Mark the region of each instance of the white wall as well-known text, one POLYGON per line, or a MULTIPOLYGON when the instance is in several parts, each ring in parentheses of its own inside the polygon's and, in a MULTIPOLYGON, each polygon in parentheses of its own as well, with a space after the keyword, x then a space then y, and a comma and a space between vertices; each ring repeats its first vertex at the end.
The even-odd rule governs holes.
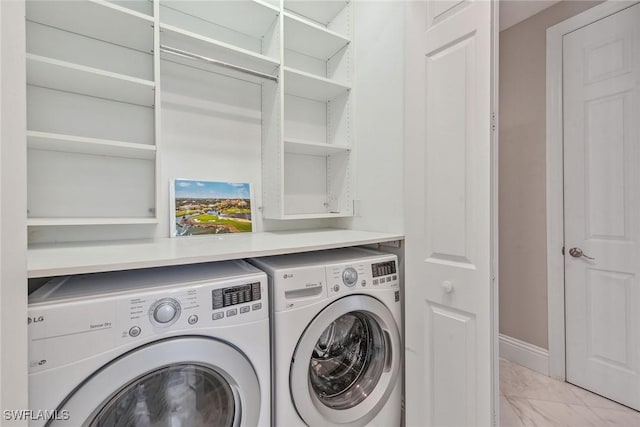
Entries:
MULTIPOLYGON (((0 410, 28 409, 27 382, 27 323, 26 232, 26 144, 25 83, 24 2, 0 1, 0 410)), ((5 426, 27 424, 8 420, 0 412, 0 425, 5 426)))

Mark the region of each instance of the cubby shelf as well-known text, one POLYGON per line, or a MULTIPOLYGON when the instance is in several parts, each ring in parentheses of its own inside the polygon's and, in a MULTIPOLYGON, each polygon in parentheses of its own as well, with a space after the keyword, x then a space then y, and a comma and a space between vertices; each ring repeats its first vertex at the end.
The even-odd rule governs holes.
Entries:
POLYGON ((162 22, 167 23, 163 18, 163 9, 169 9, 195 18, 202 21, 207 21, 234 31, 257 38, 264 37, 273 25, 280 13, 279 9, 263 1, 257 0, 213 1, 174 1, 161 1, 160 17, 162 22))
MULTIPOLYGON (((280 65, 279 60, 245 49, 166 24, 160 24, 161 44, 191 52, 196 54, 213 58, 220 61, 271 75, 275 75, 280 65)), ((220 73, 226 72, 222 67, 210 66, 203 63, 169 54, 163 53, 161 58, 174 62, 220 73)))
POLYGON ((28 218, 27 223, 28 226, 65 226, 88 225, 117 225, 140 224, 157 224, 158 222, 157 218, 28 218))
POLYGON ((284 0, 284 8, 288 10, 326 26, 344 9, 349 2, 348 0, 338 0, 322 2, 303 0, 284 0))
POLYGON ((284 89, 285 93, 292 95, 319 101, 328 101, 350 90, 350 87, 326 78, 321 77, 305 72, 293 69, 289 67, 284 67, 284 89))
POLYGON ((287 153, 300 154, 318 156, 326 156, 335 154, 348 152, 351 147, 323 143, 319 143, 289 138, 284 139, 284 151, 287 153))
POLYGON ((32 54, 27 54, 27 83, 31 85, 118 101, 150 107, 154 106, 154 92, 155 86, 154 82, 120 74, 32 54))
POLYGON ((310 21, 298 17, 288 12, 284 12, 284 47, 291 50, 324 60, 328 60, 351 42, 346 37, 310 21))
POLYGON ((144 14, 135 11, 103 0, 88 0, 84 1, 26 1, 26 19, 74 33, 147 52, 153 52, 153 18, 144 14))
POLYGON ((79 153, 117 157, 144 159, 154 159, 156 152, 156 147, 151 145, 110 140, 92 138, 35 131, 31 130, 27 132, 27 147, 30 149, 79 153))

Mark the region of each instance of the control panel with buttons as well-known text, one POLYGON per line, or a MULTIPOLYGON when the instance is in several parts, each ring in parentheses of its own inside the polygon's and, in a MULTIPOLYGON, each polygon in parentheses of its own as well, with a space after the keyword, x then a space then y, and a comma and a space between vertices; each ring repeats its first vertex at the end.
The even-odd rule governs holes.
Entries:
POLYGON ((266 295, 266 280, 258 280, 254 279, 243 281, 237 280, 225 285, 218 283, 204 283, 176 289, 171 289, 143 295, 126 300, 126 304, 129 315, 127 324, 119 333, 122 339, 141 339, 151 335, 182 328, 186 329, 201 328, 210 325, 216 325, 256 320, 268 316, 267 310, 263 309, 266 295))
POLYGON ((399 283, 395 258, 394 260, 379 262, 372 262, 361 261, 348 264, 332 265, 326 267, 326 274, 328 282, 327 293, 328 297, 344 293, 355 292, 361 289, 393 288, 399 287, 399 283))

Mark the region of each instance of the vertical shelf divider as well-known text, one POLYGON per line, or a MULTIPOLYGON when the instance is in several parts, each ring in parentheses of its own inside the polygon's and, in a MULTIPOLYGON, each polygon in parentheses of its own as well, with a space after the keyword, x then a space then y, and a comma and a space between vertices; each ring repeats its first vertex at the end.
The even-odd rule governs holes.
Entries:
POLYGON ((160 5, 159 0, 153 0, 153 17, 154 21, 153 36, 153 61, 155 86, 154 119, 154 139, 156 147, 155 166, 155 202, 153 207, 154 211, 154 217, 159 221, 159 213, 164 211, 165 207, 160 208, 159 204, 162 199, 162 187, 161 182, 163 178, 161 171, 161 157, 162 153, 161 134, 161 96, 162 92, 161 85, 160 60, 161 60, 160 49, 160 5))

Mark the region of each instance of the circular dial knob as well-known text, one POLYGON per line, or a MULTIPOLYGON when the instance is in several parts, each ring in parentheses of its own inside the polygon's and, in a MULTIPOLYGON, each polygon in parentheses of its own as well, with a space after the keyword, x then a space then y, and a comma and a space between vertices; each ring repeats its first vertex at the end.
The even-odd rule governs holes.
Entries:
POLYGON ((165 298, 154 303, 151 309, 152 320, 159 326, 169 326, 178 320, 181 310, 179 302, 173 299, 165 298))
POLYGON ((347 267, 343 272, 342 277, 343 281, 346 286, 350 287, 354 286, 357 281, 358 277, 358 273, 357 272, 354 268, 350 267, 347 267))

